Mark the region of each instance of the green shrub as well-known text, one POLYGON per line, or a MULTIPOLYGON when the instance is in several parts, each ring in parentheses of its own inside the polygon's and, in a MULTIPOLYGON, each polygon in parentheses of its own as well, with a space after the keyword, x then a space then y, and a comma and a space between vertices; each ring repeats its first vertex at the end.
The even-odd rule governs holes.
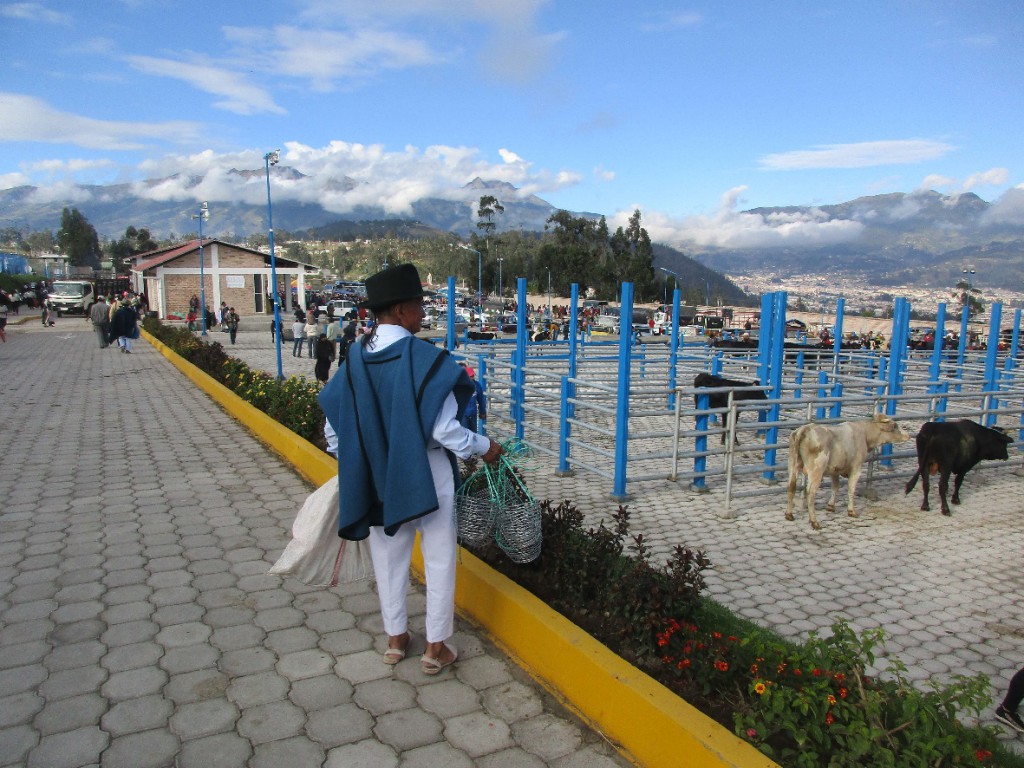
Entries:
POLYGON ((245 363, 229 356, 219 342, 205 342, 186 328, 167 325, 154 318, 145 318, 142 326, 156 338, 187 360, 233 391, 246 401, 300 436, 321 448, 325 448, 323 429, 325 419, 318 401, 319 385, 302 377, 292 376, 282 382, 262 371, 254 371, 245 363))

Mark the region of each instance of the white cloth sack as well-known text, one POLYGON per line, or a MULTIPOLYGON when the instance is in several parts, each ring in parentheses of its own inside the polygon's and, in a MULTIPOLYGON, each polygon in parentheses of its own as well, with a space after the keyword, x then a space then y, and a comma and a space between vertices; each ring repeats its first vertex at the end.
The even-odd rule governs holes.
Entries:
POLYGON ((277 561, 267 573, 292 576, 305 584, 315 586, 330 586, 370 578, 373 574, 372 564, 368 540, 348 541, 338 537, 338 480, 336 476, 308 496, 296 517, 292 529, 293 538, 277 561))

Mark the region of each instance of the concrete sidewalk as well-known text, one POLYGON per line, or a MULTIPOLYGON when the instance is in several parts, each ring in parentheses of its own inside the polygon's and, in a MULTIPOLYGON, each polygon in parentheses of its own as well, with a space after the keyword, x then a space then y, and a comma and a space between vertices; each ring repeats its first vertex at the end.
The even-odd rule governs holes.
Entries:
MULTIPOLYGON (((287 543, 291 521, 311 487, 187 381, 146 342, 136 342, 133 355, 98 348, 89 323, 65 317, 53 329, 30 323, 8 327, 8 343, 0 346, 0 420, 4 441, 0 496, 0 766, 261 767, 445 766, 603 768, 629 764, 462 621, 453 640, 460 650, 459 664, 435 678, 423 676, 415 653, 392 670, 379 659, 384 643, 375 592, 366 584, 317 589, 265 573, 287 543)), ((312 360, 291 358, 289 343, 284 350, 285 372, 312 376, 312 360)), ((423 598, 414 587, 412 624, 422 645, 423 598)), ((271 348, 267 333, 239 333, 240 344, 271 348)), ((230 349, 226 334, 209 334, 230 349)))

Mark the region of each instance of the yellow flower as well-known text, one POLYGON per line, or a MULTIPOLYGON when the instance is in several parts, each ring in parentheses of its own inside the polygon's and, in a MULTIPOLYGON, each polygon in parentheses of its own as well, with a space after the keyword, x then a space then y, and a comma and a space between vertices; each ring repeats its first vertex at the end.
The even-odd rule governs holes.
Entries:
POLYGON ((763 682, 759 682, 754 685, 754 691, 759 695, 764 694, 766 690, 766 686, 763 682))

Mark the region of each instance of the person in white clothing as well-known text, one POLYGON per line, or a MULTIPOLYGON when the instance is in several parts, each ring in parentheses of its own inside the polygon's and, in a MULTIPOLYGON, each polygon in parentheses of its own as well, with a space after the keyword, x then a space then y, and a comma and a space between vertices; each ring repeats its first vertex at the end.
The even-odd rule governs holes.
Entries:
POLYGON ((387 642, 383 661, 395 665, 405 657, 410 641, 406 603, 412 548, 416 533, 420 533, 426 581, 426 648, 421 660, 423 674, 434 675, 455 662, 458 651, 446 642, 453 634, 457 542, 454 509, 455 457, 481 456, 485 462, 496 462, 503 451, 498 443, 463 427, 459 419, 473 388, 467 376, 444 351, 414 337, 424 316, 422 287, 414 265, 400 265, 366 279, 367 306, 375 315, 374 330, 353 346, 344 365, 321 392, 320 400, 333 432, 339 463, 339 533, 343 538, 358 540, 368 535, 387 642))

